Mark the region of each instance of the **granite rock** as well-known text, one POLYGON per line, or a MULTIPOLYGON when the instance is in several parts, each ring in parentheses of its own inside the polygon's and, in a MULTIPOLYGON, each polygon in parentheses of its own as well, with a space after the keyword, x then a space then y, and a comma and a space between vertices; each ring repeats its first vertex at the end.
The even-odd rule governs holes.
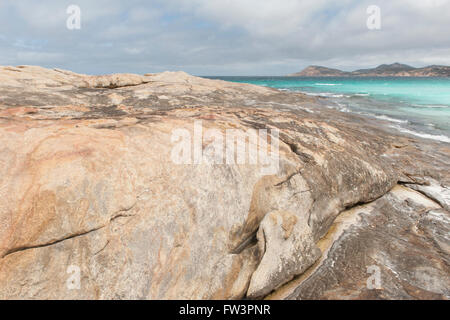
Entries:
MULTIPOLYGON (((33 66, 0 67, 0 280, 0 299, 214 299, 261 298, 311 272, 318 264, 331 265, 333 276, 327 280, 329 271, 316 273, 283 297, 380 298, 400 297, 407 298, 448 297, 448 244, 446 191, 449 185, 449 145, 399 135, 376 121, 326 108, 323 99, 256 86, 194 77, 182 72, 139 75, 88 76, 57 69, 52 70, 33 66), (275 172, 266 173, 264 163, 249 161, 215 162, 218 153, 209 134, 219 133, 226 137, 230 129, 242 132, 266 129, 270 141, 278 140, 278 161, 275 172), (359 226, 361 238, 348 242, 340 238, 333 240, 350 248, 354 255, 338 255, 331 261, 322 244, 344 213, 364 204, 371 206, 369 220, 359 226), (385 263, 402 280, 401 285, 390 286, 387 295, 366 294, 363 288, 350 281, 348 270, 363 275, 367 257, 385 263), (176 132, 187 139, 188 162, 180 164, 173 159, 176 132), (419 269, 413 260, 398 260, 394 254, 408 255, 413 249, 419 254, 429 252, 429 266, 424 259, 419 269), (423 198, 419 204, 405 198, 400 205, 396 193, 400 187, 423 198), (204 134, 196 145, 196 126, 200 124, 204 134), (379 254, 376 258, 362 243, 372 244, 379 254), (370 218, 386 222, 376 224, 377 232, 370 228, 370 218), (203 154, 200 162, 195 158, 199 149, 203 154), (311 290, 315 284, 322 286, 320 291, 311 290), (400 247, 399 252, 390 249, 391 244, 400 247), (417 291, 405 294, 408 287, 417 291)), ((260 144, 256 144, 257 153, 268 151, 260 144)))

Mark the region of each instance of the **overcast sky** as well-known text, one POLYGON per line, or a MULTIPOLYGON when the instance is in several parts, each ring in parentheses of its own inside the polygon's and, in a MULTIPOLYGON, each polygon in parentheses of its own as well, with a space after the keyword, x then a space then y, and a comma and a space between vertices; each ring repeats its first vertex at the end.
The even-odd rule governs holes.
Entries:
POLYGON ((281 75, 299 71, 308 65, 315 64, 350 70, 363 67, 371 67, 384 63, 400 62, 418 66, 433 64, 450 64, 450 0, 307 0, 155 0, 151 1, 87 0, 62 1, 58 0, 0 0, 0 65, 37 65, 67 69, 80 73, 97 74, 120 72, 144 73, 168 70, 183 70, 194 75, 281 75), (69 15, 66 11, 71 3, 81 8, 81 30, 70 30, 65 26, 69 15), (369 16, 366 11, 369 5, 377 5, 381 10, 381 30, 369 30, 366 23, 369 16))

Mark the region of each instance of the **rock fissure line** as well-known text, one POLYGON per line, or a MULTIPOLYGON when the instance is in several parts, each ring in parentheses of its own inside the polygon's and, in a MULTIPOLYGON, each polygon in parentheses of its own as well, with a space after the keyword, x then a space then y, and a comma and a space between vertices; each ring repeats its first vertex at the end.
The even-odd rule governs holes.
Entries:
POLYGON ((118 218, 123 217, 132 217, 136 215, 128 215, 123 213, 131 210, 137 205, 137 201, 135 201, 135 203, 129 207, 118 211, 111 217, 108 224, 110 224, 110 223, 118 218))
POLYGON ((274 185, 276 187, 278 187, 284 184, 289 182, 292 178, 301 173, 301 169, 300 171, 295 172, 290 175, 284 180, 274 185))
MULTIPOLYGON (((59 239, 53 240, 46 243, 29 246, 24 246, 13 248, 9 250, 1 257, 2 259, 10 255, 15 253, 33 249, 48 247, 68 240, 87 235, 91 233, 102 229, 110 225, 115 219, 122 217, 131 217, 135 215, 126 215, 122 213, 132 210, 136 206, 137 200, 133 205, 128 208, 120 210, 110 218, 110 220, 105 224, 98 227, 93 228, 86 231, 83 231, 68 235, 59 239)), ((106 246, 105 247, 100 250, 101 252, 106 246)), ((110 242, 108 240, 107 244, 110 242)))
POLYGON ((258 229, 245 239, 234 249, 229 253, 234 254, 239 254, 243 252, 246 249, 256 244, 257 242, 256 234, 257 234, 259 227, 258 228, 258 229))
POLYGON ((446 209, 446 205, 443 199, 439 199, 436 197, 435 197, 430 193, 420 189, 411 187, 413 185, 417 185, 422 186, 423 184, 408 183, 402 182, 397 183, 409 189, 417 192, 421 194, 438 205, 442 208, 446 209))
POLYGON ((420 193, 424 196, 431 200, 437 204, 442 208, 443 206, 440 200, 439 200, 435 197, 434 197, 428 193, 424 191, 419 189, 415 189, 408 186, 408 184, 404 184, 403 186, 408 188, 412 190, 420 193))
POLYGON ((87 231, 77 233, 55 240, 51 241, 47 243, 39 244, 31 246, 23 246, 15 248, 12 249, 6 252, 2 257, 2 258, 6 258, 7 256, 15 253, 24 251, 38 248, 42 248, 54 245, 62 242, 68 240, 86 235, 99 230, 105 227, 107 225, 105 225, 91 229, 87 231))
POLYGON ((99 254, 101 252, 109 245, 110 241, 111 240, 107 240, 106 244, 99 250, 92 255, 95 256, 99 254))
POLYGON ((111 84, 107 86, 96 86, 93 88, 100 89, 115 89, 131 87, 137 86, 149 83, 150 81, 143 81, 143 82, 135 84, 116 85, 111 84))

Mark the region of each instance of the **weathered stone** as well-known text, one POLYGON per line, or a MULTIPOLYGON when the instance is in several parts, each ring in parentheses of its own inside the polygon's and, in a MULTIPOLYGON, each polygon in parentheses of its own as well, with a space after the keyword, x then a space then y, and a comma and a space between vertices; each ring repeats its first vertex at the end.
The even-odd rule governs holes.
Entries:
MULTIPOLYGON (((262 87, 192 77, 183 72, 137 75, 85 76, 66 71, 23 66, 0 68, 0 245, 0 298, 109 299, 209 299, 260 298, 297 276, 303 277, 331 256, 323 244, 350 208, 366 203, 373 208, 367 222, 360 225, 362 238, 346 243, 354 254, 338 255, 331 267, 333 278, 322 280, 330 273, 319 273, 290 293, 290 298, 327 297, 338 298, 447 297, 445 278, 448 274, 448 244, 446 194, 449 184, 449 145, 401 136, 383 127, 382 122, 323 108, 324 100, 262 87), (171 158, 174 145, 173 132, 184 128, 193 139, 195 121, 201 121, 204 131, 215 130, 224 133, 229 129, 279 129, 279 168, 269 175, 261 163, 177 164, 171 158), (359 285, 353 285, 346 270, 352 270, 362 282, 366 259, 375 259, 366 248, 373 242, 378 251, 396 263, 393 270, 402 276, 402 284, 390 287, 385 296, 369 294, 359 285), (426 206, 406 198, 398 200, 397 183, 413 186, 423 193, 409 190, 428 202, 426 206), (402 255, 408 256, 408 250, 423 254, 429 250, 430 266, 423 260, 419 269, 411 262, 399 263, 402 255), (71 289, 68 281, 76 267, 80 270, 81 290, 71 289), (324 287, 313 295, 308 285, 324 287), (416 222, 423 234, 417 235, 411 226, 416 222), (418 291, 413 294, 404 294, 407 287, 418 291), (399 252, 389 249, 389 245, 401 247, 399 252), (371 222, 379 231, 372 235, 371 222), (426 278, 432 283, 427 287, 422 283, 426 278), (380 204, 394 208, 386 211, 380 204), (340 283, 350 284, 339 290, 340 283)), ((204 136, 201 145, 206 161, 215 159, 209 138, 204 136)), ((338 247, 344 239, 332 239, 338 247)))
POLYGON ((436 203, 416 191, 401 186, 397 186, 386 195, 370 204, 359 206, 341 214, 327 235, 317 244, 323 251, 323 257, 306 273, 272 295, 273 300, 284 298, 291 299, 446 299, 450 298, 449 257, 450 242, 448 236, 450 229, 450 215, 436 203), (374 278, 376 272, 380 273, 378 287, 374 287, 374 278))
POLYGON ((320 256, 320 251, 314 244, 310 229, 305 219, 299 220, 296 215, 289 212, 281 211, 274 211, 266 215, 260 225, 258 232, 258 242, 260 249, 259 251, 264 254, 262 260, 253 274, 247 294, 251 298, 263 297, 281 285, 289 281, 295 276, 300 274, 313 264, 320 256))

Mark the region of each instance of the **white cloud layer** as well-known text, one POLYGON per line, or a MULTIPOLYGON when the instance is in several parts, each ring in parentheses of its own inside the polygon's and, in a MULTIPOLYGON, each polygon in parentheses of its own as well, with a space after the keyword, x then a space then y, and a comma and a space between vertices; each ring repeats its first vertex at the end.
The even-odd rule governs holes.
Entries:
POLYGON ((193 74, 252 75, 280 75, 297 71, 310 64, 319 64, 346 69, 351 69, 398 61, 418 66, 433 64, 450 64, 450 0, 342 0, 338 1, 324 0, 203 0, 105 1, 74 0, 70 1, 48 0, 39 1, 25 0, 7 0, 0 2, 0 65, 36 64, 51 67, 59 67, 87 73, 134 72, 138 73, 155 72, 166 70, 184 70, 193 74), (73 3, 81 8, 81 30, 70 30, 66 29, 67 7, 73 3), (381 10, 381 30, 369 30, 366 25, 368 5, 377 4, 381 10))

